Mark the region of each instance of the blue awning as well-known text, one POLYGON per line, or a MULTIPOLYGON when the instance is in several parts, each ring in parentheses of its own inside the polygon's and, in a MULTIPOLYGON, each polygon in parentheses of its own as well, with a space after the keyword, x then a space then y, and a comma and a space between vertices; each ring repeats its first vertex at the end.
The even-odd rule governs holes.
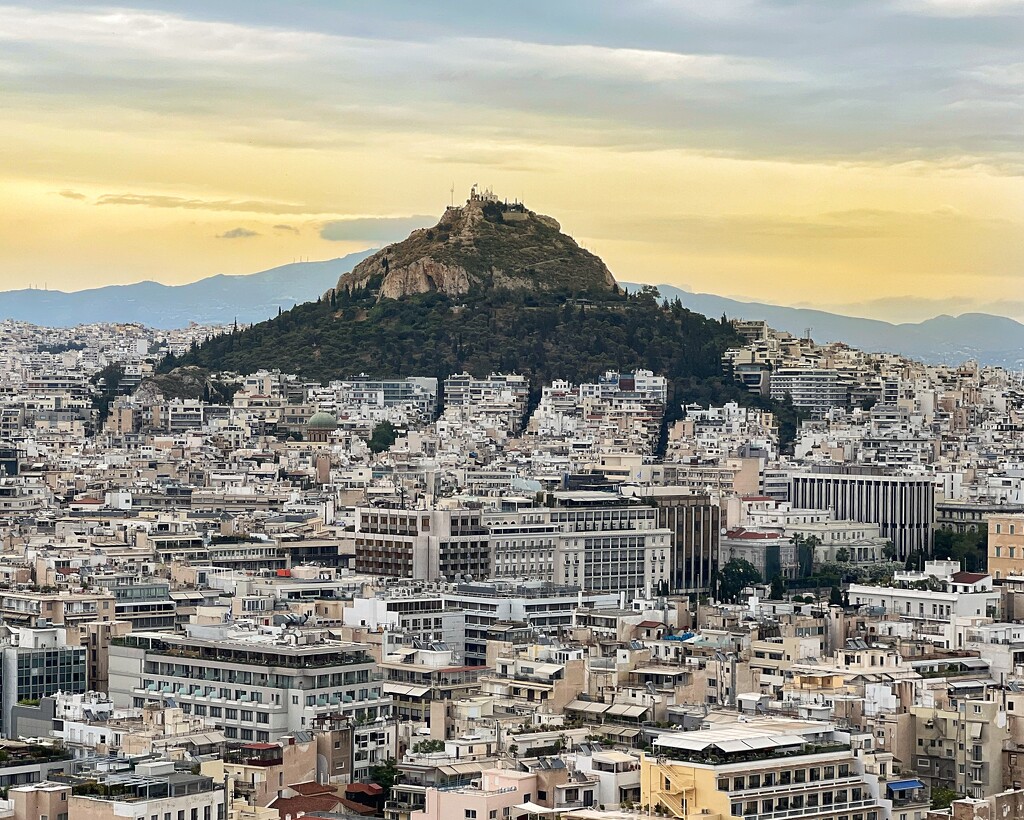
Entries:
POLYGON ((908 779, 906 780, 895 781, 887 784, 887 788, 892 791, 902 791, 914 789, 923 788, 924 786, 923 782, 918 779, 908 779))

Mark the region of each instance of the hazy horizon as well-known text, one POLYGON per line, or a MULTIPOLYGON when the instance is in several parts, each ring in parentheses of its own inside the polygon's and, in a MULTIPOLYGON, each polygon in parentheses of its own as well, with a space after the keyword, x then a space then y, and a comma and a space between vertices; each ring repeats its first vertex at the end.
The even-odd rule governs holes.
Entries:
MULTIPOLYGON (((951 300, 905 297, 844 304, 829 304, 791 303, 761 299, 743 294, 697 290, 686 283, 673 283, 661 281, 643 281, 634 277, 615 275, 618 282, 669 286, 692 293, 713 295, 741 302, 770 304, 785 307, 829 312, 855 318, 872 319, 894 323, 917 323, 942 315, 958 316, 967 313, 982 313, 1005 317, 1024 322, 1024 302, 1011 300, 985 301, 974 300, 967 304, 963 299, 951 300), (1007 309, 1017 306, 1019 312, 1016 316, 1007 309)), ((173 287, 190 285, 215 276, 247 276, 262 273, 293 264, 316 264, 333 262, 350 254, 318 259, 297 259, 247 272, 222 272, 183 281, 168 282, 150 278, 70 289, 62 289, 31 285, 23 288, 0 290, 0 293, 30 290, 48 292, 72 293, 112 286, 128 286, 145 283, 153 283, 173 287)), ((368 251, 389 243, 380 244, 356 249, 352 254, 368 251)))
POLYGON ((539 3, 489 8, 474 4, 299 2, 283 5, 131 0, 124 6, 46 2, 0 5, 3 163, 0 190, 11 214, 0 226, 0 288, 82 289, 140 279, 176 284, 220 273, 246 273, 299 259, 336 257, 409 232, 479 183, 553 217, 623 279, 680 285, 752 300, 903 318, 1003 306, 1003 314, 1024 317, 1021 286, 1024 269, 1024 107, 1021 98, 1024 3, 1020 0, 892 0, 831 4, 799 0, 730 0, 700 5, 676 1, 539 3))

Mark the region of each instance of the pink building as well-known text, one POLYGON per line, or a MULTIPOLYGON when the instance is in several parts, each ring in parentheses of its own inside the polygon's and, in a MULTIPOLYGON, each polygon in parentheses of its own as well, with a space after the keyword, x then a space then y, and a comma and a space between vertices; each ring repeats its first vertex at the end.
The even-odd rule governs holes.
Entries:
POLYGON ((479 787, 439 790, 435 788, 427 788, 425 810, 411 812, 410 820, 506 820, 521 814, 512 807, 537 800, 537 777, 534 773, 508 769, 489 769, 482 771, 479 787))

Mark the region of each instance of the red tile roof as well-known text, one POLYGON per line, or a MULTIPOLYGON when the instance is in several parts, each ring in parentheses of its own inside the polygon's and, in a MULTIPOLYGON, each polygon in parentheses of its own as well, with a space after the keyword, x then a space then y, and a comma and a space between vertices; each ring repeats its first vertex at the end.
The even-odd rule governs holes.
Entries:
POLYGON ((294 791, 303 796, 328 795, 337 796, 337 791, 333 786, 317 783, 312 781, 289 785, 289 788, 294 791))
POLYGON ((341 798, 334 796, 299 796, 288 798, 277 798, 269 804, 269 807, 277 809, 282 817, 289 814, 294 818, 303 815, 314 815, 318 812, 335 812, 341 803, 341 798))
POLYGON ((349 812, 361 815, 374 815, 377 811, 375 807, 362 803, 357 802, 346 798, 341 798, 340 802, 349 812))
POLYGON ((963 571, 955 573, 951 576, 951 580, 955 583, 968 585, 975 584, 989 577, 988 573, 974 573, 963 571))
POLYGON ((345 793, 358 793, 376 796, 383 793, 383 789, 379 784, 371 783, 352 783, 345 786, 345 793))

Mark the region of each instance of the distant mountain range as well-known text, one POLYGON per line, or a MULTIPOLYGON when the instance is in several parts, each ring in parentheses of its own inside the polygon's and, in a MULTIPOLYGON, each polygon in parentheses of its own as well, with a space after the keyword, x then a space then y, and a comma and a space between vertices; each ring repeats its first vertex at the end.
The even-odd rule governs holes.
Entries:
POLYGON ((97 322, 137 322, 148 326, 167 329, 187 326, 191 322, 202 324, 250 323, 264 320, 296 305, 317 298, 336 283, 341 275, 373 253, 373 249, 330 260, 289 264, 249 275, 217 275, 183 285, 171 286, 150 281, 71 292, 31 289, 0 292, 0 319, 10 318, 45 326, 69 326, 97 322))
MULTIPOLYGON (((92 322, 137 322, 159 328, 184 327, 190 322, 215 324, 260 322, 296 305, 315 299, 337 284, 340 276, 377 252, 373 249, 326 261, 295 263, 247 275, 216 275, 186 285, 170 286, 150 281, 71 292, 29 289, 0 292, 0 319, 11 318, 45 326, 69 326, 92 322)), ((810 327, 812 338, 821 343, 840 341, 871 352, 891 351, 932 363, 958 363, 967 359, 1018 369, 1024 368, 1024 324, 1005 317, 971 312, 955 317, 943 315, 918 323, 895 324, 878 320, 845 316, 823 311, 735 300, 710 294, 688 292, 669 285, 659 285, 660 294, 669 299, 679 298, 686 308, 713 318, 724 314, 732 318, 765 319, 772 327, 802 336, 810 327)), ((621 283, 630 290, 639 289, 639 284, 621 283)))
MULTIPOLYGON (((1024 324, 1009 318, 981 313, 965 313, 958 316, 941 315, 918 323, 895 324, 878 320, 845 316, 817 310, 740 301, 710 294, 688 292, 669 285, 658 285, 661 295, 671 300, 679 298, 685 307, 710 317, 718 317, 724 314, 731 318, 762 319, 774 328, 802 337, 810 327, 812 338, 819 343, 842 341, 856 348, 872 352, 894 352, 927 362, 957 364, 968 359, 975 359, 982 363, 1017 369, 1024 368, 1024 324)), ((634 290, 643 286, 635 283, 622 283, 627 289, 634 290)))

